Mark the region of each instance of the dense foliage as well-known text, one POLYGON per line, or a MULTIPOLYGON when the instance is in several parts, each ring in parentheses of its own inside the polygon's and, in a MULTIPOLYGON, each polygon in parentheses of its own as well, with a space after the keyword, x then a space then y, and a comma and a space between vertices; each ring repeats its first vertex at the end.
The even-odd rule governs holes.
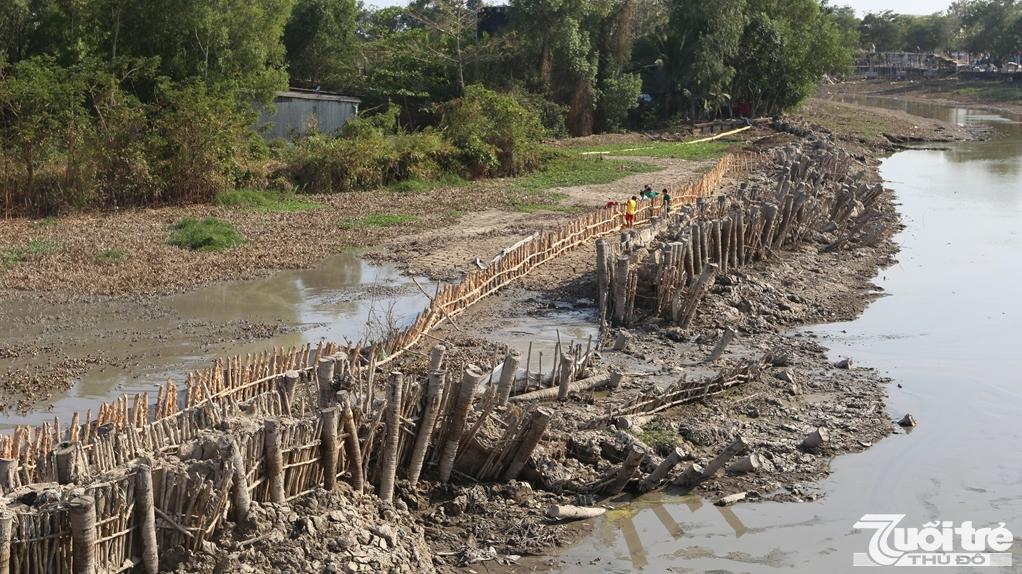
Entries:
POLYGON ((890 10, 866 15, 858 24, 862 48, 881 52, 896 51, 927 52, 966 51, 974 54, 986 56, 990 63, 1000 65, 1014 57, 1016 62, 1022 53, 1022 2, 1015 0, 961 0, 953 4, 948 10, 924 16, 898 14, 890 10))
POLYGON ((487 177, 516 175, 541 167, 546 156, 538 144, 543 138, 662 126, 731 114, 766 115, 789 109, 810 94, 824 75, 846 72, 857 45, 886 49, 963 47, 1001 60, 1019 50, 1020 3, 1015 0, 963 0, 946 13, 912 18, 885 12, 858 19, 853 10, 811 0, 512 0, 505 11, 488 9, 481 0, 412 0, 407 7, 376 9, 355 0, 89 0, 0 0, 0 185, 5 214, 48 214, 72 209, 209 200, 232 189, 271 187, 285 193, 343 191, 437 177, 487 177), (256 110, 288 85, 341 92, 362 98, 363 115, 340 134, 318 134, 282 145, 267 145, 255 130, 256 110))

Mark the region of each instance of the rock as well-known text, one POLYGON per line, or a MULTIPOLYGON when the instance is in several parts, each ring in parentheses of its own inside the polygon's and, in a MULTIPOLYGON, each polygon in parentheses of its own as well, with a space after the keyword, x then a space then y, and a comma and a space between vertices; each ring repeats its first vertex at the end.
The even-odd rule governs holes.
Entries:
POLYGON ((787 367, 792 365, 793 363, 791 356, 787 354, 783 353, 775 354, 771 359, 771 365, 774 367, 787 367))
POLYGON ((829 441, 829 435, 825 427, 818 427, 804 438, 801 444, 802 447, 808 450, 815 450, 824 444, 829 441))
POLYGON ((511 492, 511 497, 519 504, 529 501, 534 495, 534 491, 531 485, 526 482, 513 481, 508 487, 511 492))
POLYGON ((853 364, 853 360, 849 357, 835 363, 834 366, 839 369, 846 369, 846 370, 851 368, 853 364))
POLYGON ((747 495, 746 491, 723 497, 714 503, 717 506, 723 507, 732 505, 745 499, 747 495))
POLYGON ((613 350, 616 351, 624 351, 627 347, 632 338, 630 333, 625 330, 620 330, 617 335, 614 345, 613 350))
POLYGON ((774 373, 774 377, 779 380, 789 384, 797 384, 798 381, 794 373, 791 369, 784 369, 776 373, 774 373))
POLYGON ((901 427, 909 428, 917 426, 917 422, 915 418, 910 414, 906 414, 898 423, 901 427))
POLYGON ((683 330, 677 327, 668 327, 661 332, 662 336, 672 341, 681 343, 688 342, 689 339, 683 330))

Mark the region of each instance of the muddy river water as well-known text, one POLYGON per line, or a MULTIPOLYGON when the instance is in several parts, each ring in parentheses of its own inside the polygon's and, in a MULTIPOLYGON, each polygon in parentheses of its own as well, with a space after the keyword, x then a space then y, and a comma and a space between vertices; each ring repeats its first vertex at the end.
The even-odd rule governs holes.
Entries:
POLYGON ((906 229, 896 237, 901 247, 897 265, 883 271, 875 281, 889 295, 878 300, 856 321, 811 328, 836 356, 852 356, 858 365, 876 368, 894 380, 889 389, 889 411, 893 421, 910 412, 920 423, 910 434, 897 433, 862 453, 835 459, 832 476, 819 486, 826 496, 810 504, 763 503, 720 508, 701 498, 655 495, 598 519, 588 539, 556 556, 562 572, 853 572, 853 553, 866 553, 873 530, 852 528, 866 514, 904 514, 900 526, 919 527, 931 521, 973 522, 975 527, 1004 525, 1014 533, 1014 568, 941 568, 936 571, 1022 572, 1022 385, 1022 127, 1016 122, 979 111, 877 99, 859 99, 856 103, 888 107, 965 124, 978 121, 994 128, 990 141, 948 145, 946 150, 901 151, 883 162, 881 173, 897 196, 906 229))
MULTIPOLYGON (((300 346, 308 342, 376 339, 383 328, 408 325, 428 301, 416 285, 395 266, 369 264, 355 252, 331 256, 314 269, 278 272, 267 278, 218 284, 181 294, 164 297, 137 307, 117 301, 68 303, 44 311, 42 316, 58 319, 40 321, 31 305, 21 310, 21 316, 0 327, 0 340, 30 341, 34 338, 72 356, 97 356, 107 359, 89 367, 66 393, 51 402, 53 407, 23 415, 8 413, 0 417, 0 429, 22 424, 34 424, 57 415, 66 420, 71 412, 95 408, 99 402, 126 393, 153 391, 166 379, 182 380, 183 373, 208 366, 212 358, 265 351, 274 346, 300 346)), ((436 287, 423 282, 425 290, 436 287)), ((0 361, 2 368, 13 361, 0 361)))

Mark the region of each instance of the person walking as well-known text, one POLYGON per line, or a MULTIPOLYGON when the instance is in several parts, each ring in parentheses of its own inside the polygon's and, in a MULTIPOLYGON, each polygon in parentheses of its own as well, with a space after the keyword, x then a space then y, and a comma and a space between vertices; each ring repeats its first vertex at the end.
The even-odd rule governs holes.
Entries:
POLYGON ((661 193, 662 201, 662 215, 669 215, 671 211, 671 207, 672 198, 667 188, 665 187, 661 193))

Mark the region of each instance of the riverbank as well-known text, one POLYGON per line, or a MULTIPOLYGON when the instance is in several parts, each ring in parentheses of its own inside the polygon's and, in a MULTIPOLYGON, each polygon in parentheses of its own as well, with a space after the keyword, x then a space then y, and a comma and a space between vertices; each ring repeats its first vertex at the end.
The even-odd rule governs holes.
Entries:
MULTIPOLYGON (((584 485, 616 471, 632 443, 652 452, 647 472, 676 449, 684 454, 677 469, 693 464, 705 466, 740 436, 746 446, 741 454, 754 456, 758 465, 753 472, 721 472, 693 487, 667 486, 666 493, 690 492, 715 502, 737 494, 747 501, 812 501, 825 495, 818 483, 837 456, 864 450, 901 427, 887 414, 884 401, 887 378, 850 360, 831 361, 823 344, 800 326, 853 319, 879 294, 870 282, 879 270, 893 263, 896 249, 890 237, 901 227, 890 194, 884 194, 876 205, 879 235, 849 250, 825 251, 827 240, 821 237, 757 263, 721 274, 702 303, 692 327, 683 330, 653 318, 627 328, 629 341, 623 350, 613 349, 618 330, 604 332, 598 366, 626 373, 624 385, 610 392, 582 392, 552 407, 551 429, 544 438, 532 482, 547 492, 562 493, 559 500, 523 498, 520 492, 476 486, 455 515, 436 513, 466 495, 460 491, 434 499, 435 508, 427 514, 427 540, 443 553, 461 548, 470 534, 494 547, 498 556, 543 555, 584 535, 588 530, 550 520, 543 514, 550 503, 572 504, 584 485), (644 398, 670 393, 682 381, 709 380, 751 367, 756 373, 750 380, 722 394, 647 415, 640 413, 598 423, 606 415, 644 398), (799 443, 817 428, 825 428, 828 441, 817 449, 800 448, 799 443), (717 360, 707 360, 728 329, 737 334, 717 360), (530 534, 512 537, 507 525, 530 534)), ((489 298, 458 319, 459 327, 446 327, 435 334, 455 356, 462 352, 478 360, 501 343, 519 346, 536 328, 526 328, 515 338, 516 326, 544 324, 570 330, 565 319, 581 312, 594 322, 593 299, 596 288, 596 251, 592 245, 552 262, 520 285, 489 298)), ((770 164, 730 182, 717 192, 723 197, 735 197, 739 186, 773 186, 777 174, 770 164)), ((798 122, 790 125, 800 136, 779 132, 761 143, 763 151, 820 136, 798 122)), ((878 184, 876 151, 858 161, 856 169, 874 185, 878 184)), ((557 568, 559 563, 530 559, 508 571, 557 568)), ((599 501, 601 505, 626 512, 634 494, 599 501)), ((836 135, 833 142, 858 151, 863 143, 854 138, 842 145, 836 135)), ((468 547, 468 554, 485 549, 468 547)))
POLYGON ((895 82, 874 80, 868 81, 852 81, 823 86, 817 97, 824 98, 851 94, 884 97, 905 101, 927 102, 950 106, 977 107, 1015 115, 1022 115, 1022 85, 1003 82, 961 80, 953 78, 895 82))

